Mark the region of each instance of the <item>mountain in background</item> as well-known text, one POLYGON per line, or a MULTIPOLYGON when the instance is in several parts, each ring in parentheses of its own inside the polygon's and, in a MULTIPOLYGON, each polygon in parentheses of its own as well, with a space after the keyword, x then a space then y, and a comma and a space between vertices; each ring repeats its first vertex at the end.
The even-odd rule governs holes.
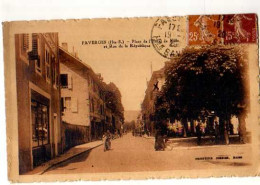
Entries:
POLYGON ((132 120, 137 121, 137 118, 140 113, 140 111, 138 110, 127 110, 129 111, 124 111, 125 122, 131 122, 132 120))

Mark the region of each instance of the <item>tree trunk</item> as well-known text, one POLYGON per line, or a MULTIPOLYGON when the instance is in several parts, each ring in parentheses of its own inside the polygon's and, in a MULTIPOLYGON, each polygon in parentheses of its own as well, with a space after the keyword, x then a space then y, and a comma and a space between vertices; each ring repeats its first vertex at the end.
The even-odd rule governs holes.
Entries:
POLYGON ((225 131, 224 126, 224 120, 222 116, 220 116, 219 119, 219 138, 221 143, 223 143, 224 139, 224 129, 225 131))
POLYGON ((182 119, 183 129, 183 133, 184 131, 183 137, 187 137, 187 133, 188 127, 187 119, 182 119))
POLYGON ((226 120, 223 122, 225 123, 225 127, 224 134, 225 144, 228 145, 229 143, 229 133, 228 132, 229 128, 228 123, 230 123, 226 120))
POLYGON ((246 126, 245 117, 246 117, 245 113, 242 113, 238 115, 239 127, 238 126, 239 130, 239 135, 240 141, 241 143, 245 143, 246 141, 246 126))
POLYGON ((228 121, 221 116, 219 118, 219 129, 220 137, 220 141, 225 144, 229 144, 229 140, 228 129, 228 121))
POLYGON ((196 122, 194 120, 190 120, 190 124, 191 134, 193 137, 195 134, 195 126, 194 122, 196 122))

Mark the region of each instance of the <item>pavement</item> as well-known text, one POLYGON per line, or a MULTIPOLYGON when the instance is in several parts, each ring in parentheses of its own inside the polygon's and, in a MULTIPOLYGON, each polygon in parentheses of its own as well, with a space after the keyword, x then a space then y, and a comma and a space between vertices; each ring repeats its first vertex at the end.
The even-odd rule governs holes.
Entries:
MULTIPOLYGON (((203 136, 201 139, 201 145, 198 145, 197 142, 197 137, 178 138, 168 138, 166 144, 166 150, 170 150, 178 148, 179 149, 184 149, 203 148, 216 148, 222 146, 234 147, 241 146, 247 146, 250 144, 240 144, 239 137, 238 135, 230 135, 229 137, 230 143, 229 145, 221 144, 216 144, 215 141, 214 137, 207 136, 203 136)), ((143 138, 151 140, 154 142, 155 142, 155 137, 151 136, 144 135, 143 138)))
POLYGON ((67 151, 63 154, 60 155, 51 160, 46 162, 39 166, 35 168, 31 171, 25 174, 26 175, 40 175, 44 173, 50 169, 62 163, 75 157, 93 149, 103 144, 101 140, 97 141, 96 141, 83 144, 73 147, 67 151))
POLYGON ((112 146, 111 150, 104 152, 103 148, 99 145, 92 149, 86 151, 69 159, 59 163, 50 167, 42 173, 43 176, 47 176, 51 174, 67 174, 90 173, 130 172, 155 171, 202 169, 231 169, 235 166, 238 168, 248 167, 251 163, 250 151, 251 149, 250 145, 246 144, 215 145, 203 146, 196 146, 196 139, 192 138, 184 140, 177 139, 173 139, 174 141, 170 143, 167 150, 163 151, 154 151, 154 138, 136 137, 132 136, 132 134, 127 134, 122 137, 112 141, 112 146), (212 157, 212 160, 197 160, 203 158, 201 159, 212 157), (237 156, 242 156, 239 159, 233 158, 237 156), (222 159, 223 156, 227 156, 228 159, 222 159), (217 158, 221 155, 221 159, 217 158))

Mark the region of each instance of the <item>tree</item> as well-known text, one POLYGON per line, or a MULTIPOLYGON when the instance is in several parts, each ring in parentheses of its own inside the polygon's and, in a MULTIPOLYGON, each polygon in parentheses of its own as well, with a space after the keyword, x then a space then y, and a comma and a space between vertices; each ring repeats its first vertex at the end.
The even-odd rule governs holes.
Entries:
MULTIPOLYGON (((167 112, 169 118, 180 120, 183 122, 185 129, 187 120, 198 120, 205 119, 208 113, 212 111, 220 118, 220 126, 221 138, 228 143, 228 137, 224 137, 227 133, 229 119, 234 115, 238 116, 240 123, 245 124, 244 118, 245 119, 248 102, 248 94, 245 86, 247 79, 247 61, 244 57, 243 51, 238 48, 230 47, 229 48, 215 47, 210 46, 197 49, 191 48, 186 49, 180 57, 176 59, 165 69, 166 81, 162 91, 156 102, 157 106, 157 117, 161 117, 163 112, 167 112)), ((240 130, 241 137, 245 137, 245 131, 240 130)), ((245 125, 240 128, 245 129, 245 125)))
POLYGON ((124 109, 121 100, 121 94, 119 90, 115 84, 114 83, 110 83, 106 85, 105 98, 106 106, 111 109, 113 113, 120 117, 121 120, 124 121, 124 109))

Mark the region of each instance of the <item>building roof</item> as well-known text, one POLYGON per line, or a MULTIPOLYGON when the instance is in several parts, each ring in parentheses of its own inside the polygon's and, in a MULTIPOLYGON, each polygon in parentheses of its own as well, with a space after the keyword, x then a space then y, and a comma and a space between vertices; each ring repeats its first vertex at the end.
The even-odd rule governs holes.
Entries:
POLYGON ((74 55, 63 48, 61 47, 59 47, 59 53, 60 57, 62 57, 66 60, 61 60, 61 63, 65 64, 67 66, 72 69, 76 71, 80 74, 86 78, 87 78, 87 75, 91 75, 91 76, 96 83, 98 83, 101 88, 104 89, 105 82, 102 82, 101 76, 100 74, 96 74, 90 66, 74 55))

